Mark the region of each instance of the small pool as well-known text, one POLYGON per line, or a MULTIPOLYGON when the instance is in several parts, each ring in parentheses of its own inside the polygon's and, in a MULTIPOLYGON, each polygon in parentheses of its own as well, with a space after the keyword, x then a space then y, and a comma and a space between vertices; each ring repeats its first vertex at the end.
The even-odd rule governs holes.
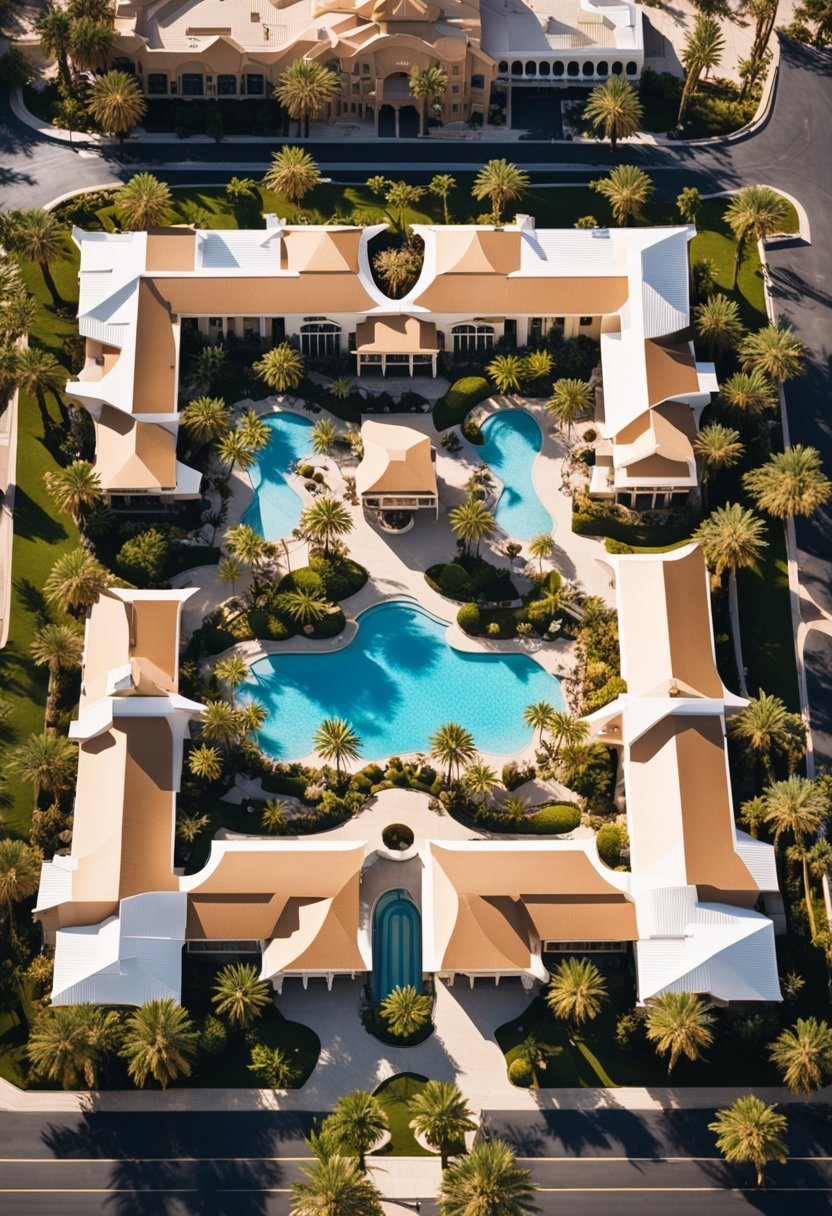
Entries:
POLYGON ((404 889, 395 889, 386 892, 377 900, 373 915, 372 946, 373 967, 372 976, 373 1003, 378 1004, 396 987, 414 986, 420 993, 422 986, 422 966, 421 919, 419 911, 404 889))
POLYGON ((299 523, 302 507, 301 499, 288 480, 287 474, 298 461, 311 453, 311 434, 313 423, 306 418, 288 411, 264 416, 264 420, 271 432, 270 443, 258 453, 250 473, 255 498, 242 519, 268 540, 275 541, 288 536, 299 523))
POLYGON ((509 410, 491 414, 481 426, 485 442, 478 450, 481 459, 490 466, 505 486, 496 506, 496 518, 499 526, 511 537, 519 541, 529 540, 540 533, 552 531, 553 519, 538 497, 533 484, 532 469, 542 445, 542 432, 535 418, 525 410, 509 410))
POLYGON ((532 659, 522 654, 466 653, 450 648, 444 637, 448 626, 409 601, 391 601, 366 610, 360 615, 357 637, 347 646, 335 652, 271 655, 254 662, 249 687, 268 710, 268 719, 260 735, 260 743, 269 754, 286 761, 300 759, 313 749, 313 734, 325 717, 336 716, 348 720, 362 740, 364 762, 408 752, 428 751, 431 731, 451 720, 469 729, 479 750, 510 756, 530 743, 533 733, 522 723, 522 710, 531 702, 547 700, 557 708, 565 706, 559 682, 532 659))

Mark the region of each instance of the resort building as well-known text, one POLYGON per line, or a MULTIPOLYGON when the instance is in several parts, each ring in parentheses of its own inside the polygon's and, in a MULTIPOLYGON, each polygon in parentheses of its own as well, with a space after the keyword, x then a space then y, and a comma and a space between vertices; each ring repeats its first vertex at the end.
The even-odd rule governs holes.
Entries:
POLYGON ((135 73, 147 97, 259 99, 271 96, 281 74, 298 58, 319 62, 341 76, 342 92, 327 107, 325 118, 368 122, 380 135, 418 135, 421 103, 411 95, 409 76, 416 68, 439 67, 449 76, 445 95, 436 99, 431 117, 441 122, 487 122, 493 86, 506 99, 507 121, 511 124, 513 91, 593 84, 614 74, 636 79, 643 68, 644 52, 641 11, 631 0, 459 0, 363 0, 116 0, 114 61, 135 73))
POLYGON ((630 846, 630 870, 613 870, 600 861, 594 837, 565 840, 427 839, 392 857, 379 841, 331 837, 270 838, 217 836, 203 869, 187 876, 172 867, 176 794, 189 722, 202 708, 177 694, 179 612, 188 592, 106 592, 87 618, 80 712, 69 733, 80 744, 72 850, 44 864, 35 914, 55 952, 53 1002, 131 1005, 159 996, 180 997, 182 950, 213 955, 251 954, 278 992, 288 978, 332 984, 338 976, 371 976, 376 999, 396 983, 419 983, 425 972, 452 982, 519 978, 528 990, 545 980, 555 954, 633 949, 639 1002, 666 991, 702 992, 721 1004, 780 1000, 774 933, 783 922, 773 848, 736 829, 734 822, 725 738, 725 718, 746 704, 723 686, 715 666, 707 573, 700 548, 692 544, 666 554, 613 557, 625 693, 587 718, 592 737, 617 749, 621 756, 630 846))
POLYGON ((435 466, 435 454, 429 438, 410 427, 378 422, 368 418, 362 425, 363 458, 356 471, 356 489, 363 507, 380 513, 432 509, 438 518, 439 502, 435 466))
POLYGON ((112 501, 191 497, 198 493, 199 475, 175 459, 182 321, 190 317, 212 342, 232 334, 255 345, 290 340, 309 358, 352 353, 359 374, 436 375, 439 352, 461 356, 503 345, 533 348, 556 325, 569 337, 584 333, 600 342, 601 381, 596 398, 596 425, 602 437, 590 485, 590 494, 640 507, 665 505, 697 484, 693 440, 703 408, 718 387, 713 364, 696 359, 690 321, 688 249, 693 227, 577 230, 538 229, 529 215, 508 226, 415 226, 426 247, 418 280, 403 299, 388 298, 371 277, 369 243, 384 227, 292 225, 267 214, 265 230, 205 231, 183 228, 119 234, 74 232, 81 253, 79 327, 87 342, 87 363, 66 391, 91 412, 98 432, 96 467, 112 501), (152 348, 153 359, 137 357, 152 348))

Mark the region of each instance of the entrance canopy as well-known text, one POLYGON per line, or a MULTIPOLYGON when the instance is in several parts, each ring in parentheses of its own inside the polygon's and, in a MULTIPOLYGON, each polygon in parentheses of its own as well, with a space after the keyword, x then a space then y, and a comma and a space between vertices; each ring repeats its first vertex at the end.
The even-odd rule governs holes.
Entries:
POLYGON ((356 326, 356 346, 357 368, 359 375, 363 367, 380 364, 384 375, 389 364, 413 374, 414 363, 431 363, 432 375, 436 376, 436 360, 439 350, 435 323, 416 316, 372 316, 356 326))

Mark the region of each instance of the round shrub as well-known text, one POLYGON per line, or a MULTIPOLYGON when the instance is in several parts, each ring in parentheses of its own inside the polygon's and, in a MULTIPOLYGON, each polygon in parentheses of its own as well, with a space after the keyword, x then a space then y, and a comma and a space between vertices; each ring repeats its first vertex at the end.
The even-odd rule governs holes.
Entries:
POLYGON ((209 1012, 204 1019, 199 1038, 199 1046, 204 1053, 211 1056, 219 1055, 225 1048, 227 1041, 227 1032, 224 1023, 218 1018, 209 1012))
POLYGON ((563 803, 544 806, 529 817, 529 829, 535 834, 558 834, 572 831, 580 825, 581 815, 577 806, 563 803))
POLYGON ((121 573, 140 588, 153 587, 157 586, 163 581, 168 562, 170 549, 168 537, 157 528, 151 527, 125 541, 116 557, 116 565, 121 573))
POLYGON ((466 570, 457 563, 448 563, 442 570, 438 579, 438 584, 441 592, 450 598, 461 600, 470 599, 472 592, 471 580, 466 570))
POLYGON ((596 836, 596 842, 599 855, 602 861, 612 868, 619 866, 621 859, 621 851, 624 844, 624 833, 620 825, 609 823, 603 825, 599 830, 596 836))
POLYGON ((462 427, 462 432, 465 438, 473 444, 480 445, 484 443, 483 433, 480 424, 472 419, 466 419, 462 427))
POLYGON ((481 623, 481 615, 479 607, 475 604, 471 603, 466 603, 459 610, 457 614, 457 623, 460 629, 469 634, 475 634, 480 631, 481 623))
POLYGON ((499 622, 493 621, 488 624, 486 631, 488 636, 495 637, 499 637, 501 631, 499 622))
POLYGON ((299 466, 298 471, 300 476, 308 479, 312 477, 314 473, 314 466, 308 463, 305 463, 299 466))
POLYGON ((343 611, 339 609, 329 614, 320 621, 315 623, 314 631, 311 635, 315 638, 330 638, 338 635, 345 628, 346 620, 343 611))
POLYGON ((525 1057, 519 1057, 512 1061, 508 1068, 508 1076, 511 1083, 518 1087, 528 1088, 532 1086, 534 1081, 534 1075, 531 1063, 525 1057))
POLYGON ((408 825, 397 823, 386 825, 382 832, 382 840, 385 846, 392 851, 405 851, 414 844, 414 834, 408 825))
POLYGON ((362 771, 363 775, 367 777, 371 784, 375 784, 383 778, 383 770, 379 764, 369 764, 362 771))
POLYGON ((302 567, 291 575, 287 575, 286 579, 291 578, 295 589, 314 595, 324 596, 325 592, 324 582, 321 576, 313 570, 307 567, 302 567))
POLYGON ((282 619, 274 614, 270 614, 267 618, 267 627, 266 632, 263 636, 265 640, 280 641, 285 640, 292 636, 292 631, 282 619))
POLYGON ((313 481, 319 484, 323 484, 324 480, 325 480, 323 472, 318 470, 313 473, 313 481))

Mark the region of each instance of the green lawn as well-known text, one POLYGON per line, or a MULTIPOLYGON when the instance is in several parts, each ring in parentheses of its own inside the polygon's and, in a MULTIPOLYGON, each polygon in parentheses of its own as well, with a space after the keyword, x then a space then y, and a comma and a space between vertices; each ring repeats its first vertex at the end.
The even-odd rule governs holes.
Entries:
POLYGON ((418 1143, 409 1124, 412 1117, 409 1105, 415 1095, 421 1091, 429 1078, 414 1073, 404 1072, 396 1075, 382 1082, 374 1092, 387 1116, 392 1139, 380 1151, 379 1155, 426 1156, 432 1154, 418 1143))

